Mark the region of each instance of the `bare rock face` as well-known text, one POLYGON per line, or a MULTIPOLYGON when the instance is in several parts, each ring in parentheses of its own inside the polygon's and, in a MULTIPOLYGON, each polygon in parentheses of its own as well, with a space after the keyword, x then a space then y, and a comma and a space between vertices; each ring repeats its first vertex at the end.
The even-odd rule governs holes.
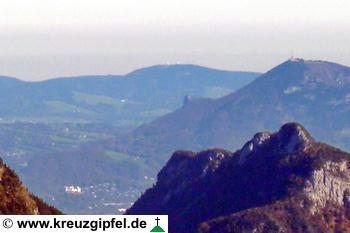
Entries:
POLYGON ((158 175, 158 181, 154 187, 150 189, 128 210, 126 214, 169 214, 170 231, 174 233, 188 232, 213 233, 245 232, 249 233, 276 232, 350 232, 350 155, 342 151, 322 143, 316 142, 304 127, 296 123, 289 123, 282 126, 279 131, 272 133, 265 132, 257 134, 240 149, 234 153, 217 149, 209 150, 198 153, 183 151, 175 152, 167 164, 158 175))
POLYGON ((269 140, 271 136, 271 134, 267 132, 263 132, 261 133, 257 133, 253 138, 253 139, 246 143, 242 149, 241 150, 239 162, 239 164, 243 164, 248 158, 249 160, 249 155, 254 154, 252 153, 260 147, 263 146, 265 142, 269 140))
POLYGON ((280 140, 283 144, 283 148, 282 148, 286 154, 294 153, 298 150, 300 150, 304 151, 309 148, 312 144, 313 140, 309 133, 304 129, 304 127, 299 124, 294 123, 290 123, 282 126, 279 132, 278 133, 279 138, 280 136, 280 140))
POLYGON ((244 145, 240 152, 239 164, 243 164, 246 160, 250 160, 252 155, 257 154, 259 155, 261 150, 262 150, 268 146, 273 146, 276 153, 284 156, 295 153, 299 151, 305 151, 310 148, 314 140, 304 127, 299 124, 295 123, 289 123, 282 126, 280 130, 276 133, 272 134, 267 132, 258 133, 248 142, 244 145))
POLYGON ((306 183, 304 190, 307 196, 312 202, 312 206, 310 209, 313 214, 325 207, 327 203, 331 203, 340 206, 345 206, 349 203, 350 183, 350 172, 349 165, 347 161, 335 162, 330 162, 328 161, 323 164, 321 168, 312 172, 310 179, 306 183))

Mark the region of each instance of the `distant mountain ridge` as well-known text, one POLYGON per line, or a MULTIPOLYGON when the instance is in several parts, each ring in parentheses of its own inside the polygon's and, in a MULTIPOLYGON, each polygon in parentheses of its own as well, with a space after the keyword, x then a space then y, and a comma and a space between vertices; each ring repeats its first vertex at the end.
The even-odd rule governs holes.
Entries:
POLYGON ((289 123, 284 125, 275 133, 264 132, 258 133, 239 150, 234 153, 219 149, 214 149, 196 153, 189 151, 178 151, 174 153, 164 168, 159 172, 157 183, 143 194, 127 212, 127 214, 169 214, 170 233, 187 233, 220 233, 243 232, 247 233, 282 232, 288 233, 301 232, 309 233, 316 232, 332 233, 339 232, 350 232, 350 155, 338 149, 316 141, 304 127, 296 123, 289 123))
POLYGON ((147 187, 152 184, 154 167, 149 160, 114 151, 115 137, 143 123, 172 111, 181 106, 185 96, 194 101, 201 97, 218 97, 229 93, 252 81, 259 74, 248 72, 233 72, 214 69, 193 65, 159 65, 140 69, 125 75, 90 76, 57 78, 38 82, 25 82, 14 78, 0 77, 0 150, 6 163, 11 166, 34 193, 68 214, 118 214, 120 209, 128 208, 130 203, 147 187), (65 186, 80 186, 86 193, 78 197, 65 193, 65 186), (114 200, 118 205, 110 205, 114 200))
POLYGON ((219 147, 227 149, 236 149, 248 139, 250 135, 257 131, 272 130, 276 128, 281 124, 291 121, 298 121, 307 127, 317 138, 345 149, 350 149, 348 143, 350 139, 350 84, 350 68, 334 63, 322 61, 314 61, 299 59, 291 59, 274 68, 242 88, 224 97, 213 100, 204 100, 190 102, 176 111, 159 118, 148 124, 144 124, 126 138, 119 138, 117 150, 132 154, 154 157, 158 160, 167 159, 167 155, 178 148, 201 150, 211 147, 219 147))
POLYGON ((220 97, 233 91, 245 85, 259 75, 252 72, 240 72, 222 71, 194 65, 170 65, 168 66, 156 66, 140 69, 125 75, 87 76, 68 78, 59 78, 38 82, 26 82, 5 77, 0 79, 0 93, 3 97, 0 101, 0 117, 39 121, 45 118, 57 122, 65 121, 109 122, 116 124, 139 124, 169 112, 180 106, 184 95, 193 95, 199 97, 220 97))
POLYGON ((15 172, 5 165, 0 158, 0 214, 12 215, 15 214, 17 215, 21 214, 25 215, 28 214, 32 215, 41 214, 47 215, 56 214, 62 214, 59 210, 46 204, 42 200, 28 192, 28 191, 22 184, 15 172))

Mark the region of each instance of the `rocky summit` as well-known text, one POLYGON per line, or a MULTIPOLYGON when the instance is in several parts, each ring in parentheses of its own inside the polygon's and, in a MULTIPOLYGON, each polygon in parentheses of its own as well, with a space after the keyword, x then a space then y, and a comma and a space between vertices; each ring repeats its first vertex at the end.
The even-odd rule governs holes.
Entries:
POLYGON ((126 214, 169 214, 170 233, 218 233, 241 232, 253 233, 268 232, 350 232, 350 155, 329 145, 316 141, 304 127, 297 123, 286 123, 275 133, 263 132, 257 134, 240 149, 233 153, 219 149, 214 149, 196 153, 188 151, 178 151, 174 153, 164 168, 159 172, 157 183, 143 194, 139 200, 128 210, 126 214))

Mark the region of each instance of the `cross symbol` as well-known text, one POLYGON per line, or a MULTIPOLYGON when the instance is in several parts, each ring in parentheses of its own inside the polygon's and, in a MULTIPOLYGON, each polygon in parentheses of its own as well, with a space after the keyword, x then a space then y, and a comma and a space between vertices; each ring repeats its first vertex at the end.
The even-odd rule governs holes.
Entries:
POLYGON ((157 221, 157 226, 159 226, 158 222, 160 221, 159 217, 158 216, 155 220, 157 221))

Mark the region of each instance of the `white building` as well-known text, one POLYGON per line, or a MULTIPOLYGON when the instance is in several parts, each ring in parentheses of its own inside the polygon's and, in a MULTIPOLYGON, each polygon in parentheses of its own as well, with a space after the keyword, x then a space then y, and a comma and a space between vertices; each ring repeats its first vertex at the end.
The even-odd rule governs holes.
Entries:
POLYGON ((65 189, 66 193, 73 194, 81 194, 82 192, 82 191, 81 187, 77 186, 65 186, 65 189))

